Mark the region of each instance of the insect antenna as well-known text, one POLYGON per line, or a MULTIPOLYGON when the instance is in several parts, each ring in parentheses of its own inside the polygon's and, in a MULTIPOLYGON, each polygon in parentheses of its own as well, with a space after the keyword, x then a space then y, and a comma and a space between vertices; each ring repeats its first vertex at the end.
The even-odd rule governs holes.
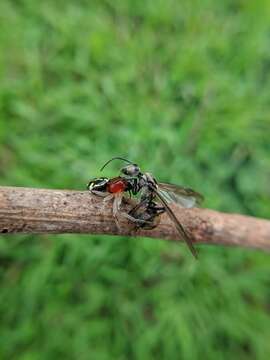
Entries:
POLYGON ((101 172, 111 161, 116 160, 121 160, 126 162, 132 165, 133 165, 133 163, 126 159, 121 157, 114 157, 112 158, 105 163, 100 170, 101 172))

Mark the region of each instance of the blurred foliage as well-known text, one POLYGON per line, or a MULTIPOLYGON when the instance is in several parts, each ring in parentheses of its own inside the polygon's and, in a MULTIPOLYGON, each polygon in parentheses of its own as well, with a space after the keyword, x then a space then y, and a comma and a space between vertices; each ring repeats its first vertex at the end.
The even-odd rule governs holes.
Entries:
MULTIPOLYGON (((98 176, 101 165, 112 156, 121 155, 139 163, 144 170, 152 171, 158 179, 186 185, 205 194, 205 206, 223 211, 243 213, 266 218, 270 216, 270 140, 270 9, 268 1, 160 0, 153 1, 121 0, 66 1, 0 0, 0 185, 82 189, 90 178, 98 176)), ((215 247, 200 247, 200 260, 195 262, 185 246, 151 239, 71 235, 47 236, 0 236, 0 359, 7 359, 234 359, 270 359, 270 271, 268 254, 252 250, 215 247)), ((117 174, 118 163, 107 169, 107 175, 117 174)))

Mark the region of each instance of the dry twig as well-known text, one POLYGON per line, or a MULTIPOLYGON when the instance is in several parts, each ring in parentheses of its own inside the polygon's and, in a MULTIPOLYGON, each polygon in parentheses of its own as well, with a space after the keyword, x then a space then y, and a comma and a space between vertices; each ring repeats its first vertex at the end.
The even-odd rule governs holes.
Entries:
MULTIPOLYGON (((166 214, 162 215, 161 224, 152 230, 134 230, 134 226, 124 220, 119 219, 122 231, 120 234, 113 219, 110 203, 103 207, 102 200, 86 191, 53 190, 11 187, 0 187, 0 233, 74 233, 105 234, 151 237, 172 240, 178 240, 179 236, 173 224, 166 214)), ((225 245, 236 245, 264 249, 270 249, 270 221, 236 214, 227 214, 207 209, 182 209, 176 205, 172 207, 175 213, 187 231, 192 237, 195 243, 201 243, 225 245)), ((123 207, 128 209, 132 206, 127 202, 123 207)))

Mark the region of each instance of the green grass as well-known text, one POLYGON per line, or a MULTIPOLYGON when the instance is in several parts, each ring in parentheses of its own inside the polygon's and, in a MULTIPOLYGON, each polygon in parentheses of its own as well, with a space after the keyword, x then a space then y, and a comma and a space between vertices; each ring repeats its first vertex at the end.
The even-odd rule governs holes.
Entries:
MULTIPOLYGON (((101 165, 112 156, 125 156, 139 163, 143 169, 153 172, 158 179, 191 186, 205 195, 205 206, 222 211, 243 213, 261 217, 270 217, 270 192, 269 188, 270 164, 270 36, 270 9, 268 1, 180 1, 122 1, 17 1, 1 0, 0 9, 0 185, 82 189, 90 178, 98 176, 101 165)), ((197 262, 193 260, 186 246, 157 240, 102 236, 52 235, 46 236, 0 236, 0 359, 216 359, 270 359, 270 254, 253 250, 204 246, 199 247, 200 258, 197 262)), ((118 163, 104 173, 116 175, 118 163)))

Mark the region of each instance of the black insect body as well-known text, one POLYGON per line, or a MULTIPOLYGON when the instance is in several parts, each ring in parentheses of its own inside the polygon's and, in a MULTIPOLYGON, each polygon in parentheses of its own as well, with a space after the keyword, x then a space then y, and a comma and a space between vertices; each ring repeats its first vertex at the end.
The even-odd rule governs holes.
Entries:
MULTIPOLYGON (((138 165, 131 162, 123 158, 116 157, 111 159, 103 166, 101 170, 112 161, 117 159, 127 162, 128 164, 120 170, 121 176, 108 181, 112 181, 121 182, 121 190, 118 191, 122 194, 126 191, 133 194, 133 195, 140 194, 140 202, 128 213, 121 213, 121 215, 134 222, 140 227, 150 228, 155 226, 155 221, 159 215, 166 211, 168 215, 174 223, 181 237, 185 240, 193 255, 197 258, 197 253, 194 247, 191 239, 171 209, 168 203, 176 203, 185 208, 191 208, 200 203, 203 199, 202 195, 190 189, 181 186, 165 183, 157 182, 155 178, 148 172, 142 173, 138 165)), ((115 216, 120 210, 121 200, 116 206, 114 201, 113 211, 115 216)))
POLYGON ((139 228, 140 226, 144 227, 153 225, 154 219, 157 214, 156 210, 153 208, 153 204, 145 203, 145 207, 143 207, 143 203, 138 211, 134 208, 128 213, 120 211, 121 206, 122 202, 125 192, 127 192, 131 195, 136 195, 138 192, 136 184, 135 186, 136 179, 130 179, 123 177, 119 176, 111 179, 104 177, 96 178, 90 181, 87 185, 88 190, 92 193, 98 196, 103 197, 103 202, 105 203, 113 199, 113 216, 115 220, 117 226, 120 231, 121 229, 118 222, 118 217, 121 216, 136 224, 139 228))

